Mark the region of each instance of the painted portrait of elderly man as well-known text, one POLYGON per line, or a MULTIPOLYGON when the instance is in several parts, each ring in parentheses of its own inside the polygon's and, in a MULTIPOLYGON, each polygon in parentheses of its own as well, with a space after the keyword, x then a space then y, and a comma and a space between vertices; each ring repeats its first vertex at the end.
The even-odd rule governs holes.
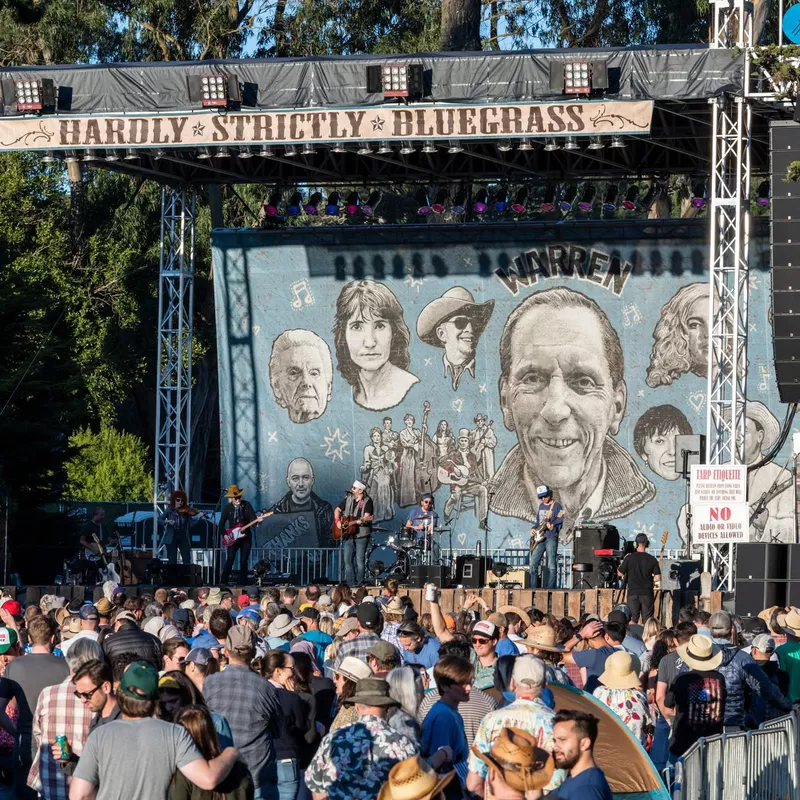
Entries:
POLYGON ((302 328, 282 332, 274 341, 269 364, 269 377, 276 403, 281 407, 288 410, 290 420, 295 423, 305 423, 322 416, 331 398, 333 369, 330 349, 323 339, 314 332, 302 328))
POLYGON ((703 378, 707 377, 708 369, 709 285, 705 282, 697 282, 683 287, 661 308, 661 316, 654 330, 650 364, 647 370, 646 384, 651 388, 668 385, 686 373, 692 373, 703 378))
MULTIPOLYGON (((505 427, 516 434, 518 444, 511 449, 490 483, 491 511, 506 516, 535 521, 538 505, 536 486, 546 483, 566 510, 567 523, 580 519, 605 521, 627 516, 655 497, 655 486, 643 475, 631 455, 615 441, 627 407, 627 387, 624 376, 624 357, 620 339, 603 310, 587 295, 567 288, 559 287, 536 292, 525 299, 507 318, 500 342, 500 403, 505 427)), ((564 539, 568 540, 572 524, 564 524, 564 539)))

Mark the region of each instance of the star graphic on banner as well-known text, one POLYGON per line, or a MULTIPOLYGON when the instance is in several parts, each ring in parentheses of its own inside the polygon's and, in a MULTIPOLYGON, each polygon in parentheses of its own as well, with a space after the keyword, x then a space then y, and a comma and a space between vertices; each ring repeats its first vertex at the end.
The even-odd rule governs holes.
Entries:
POLYGON ((195 136, 203 136, 204 127, 206 127, 199 122, 192 127, 194 137, 195 136))
POLYGON ((275 431, 268 431, 268 442, 277 442, 277 432, 275 431))
POLYGON ((755 333, 757 330, 757 328, 756 323, 750 323, 749 325, 750 331, 751 333, 755 333))
POLYGON ((463 262, 464 266, 472 266, 472 259, 470 256, 466 256, 463 258, 463 262))
POLYGON ((486 393, 487 391, 487 384, 480 384, 479 387, 479 392, 482 393, 486 393))
POLYGON ((410 274, 405 278, 404 283, 411 289, 416 288, 418 293, 420 288, 423 284, 424 278, 417 278, 410 274))
POLYGON ((428 357, 426 357, 425 360, 425 365, 426 367, 431 366, 432 362, 432 358, 428 357))
POLYGON ((383 131, 383 128, 385 121, 381 116, 377 116, 371 120, 371 122, 373 127, 373 131, 379 131, 377 130, 383 131))
POLYGON ((639 397, 644 397, 645 395, 645 393, 643 389, 639 389, 637 395, 639 397))
POLYGON ((343 456, 350 453, 347 449, 349 442, 345 437, 344 439, 338 427, 333 431, 328 427, 328 435, 323 437, 324 443, 319 446, 325 449, 325 456, 331 459, 334 464, 337 460, 343 461, 343 456))

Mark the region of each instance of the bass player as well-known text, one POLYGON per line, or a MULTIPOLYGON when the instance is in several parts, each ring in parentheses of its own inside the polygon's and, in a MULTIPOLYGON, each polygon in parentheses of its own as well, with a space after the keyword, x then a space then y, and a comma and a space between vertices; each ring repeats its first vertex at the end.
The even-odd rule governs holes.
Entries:
MULTIPOLYGON (((258 516, 250 503, 243 499, 244 490, 234 484, 229 486, 225 497, 230 500, 221 513, 219 525, 219 533, 220 541, 227 529, 246 525, 257 520, 258 516)), ((253 529, 248 529, 244 534, 228 547, 227 555, 221 578, 221 584, 227 584, 238 552, 240 556, 240 584, 246 587, 248 580, 248 565, 252 542, 250 534, 253 529)))
POLYGON ((545 556, 546 588, 553 591, 556 587, 557 569, 557 555, 559 535, 563 522, 563 509, 560 503, 554 500, 552 489, 546 485, 539 485, 536 489, 540 502, 537 513, 536 524, 531 530, 531 537, 532 547, 530 555, 530 572, 531 588, 538 588, 538 568, 544 554, 545 556), (537 533, 542 534, 544 538, 534 545, 533 543, 537 533))
POLYGON ((372 531, 373 509, 373 501, 366 493, 366 485, 357 479, 343 500, 334 510, 334 525, 343 527, 341 531, 345 581, 352 586, 361 585, 364 581, 366 562, 366 556, 372 531), (343 525, 343 519, 358 520, 358 525, 343 525))

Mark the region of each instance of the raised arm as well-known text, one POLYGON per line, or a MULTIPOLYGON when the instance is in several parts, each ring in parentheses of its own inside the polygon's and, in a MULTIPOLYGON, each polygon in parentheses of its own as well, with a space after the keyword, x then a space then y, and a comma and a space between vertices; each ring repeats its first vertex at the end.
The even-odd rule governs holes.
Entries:
POLYGON ((434 600, 430 602, 430 610, 432 623, 436 636, 442 643, 454 640, 453 634, 448 631, 438 601, 438 589, 434 595, 434 600))

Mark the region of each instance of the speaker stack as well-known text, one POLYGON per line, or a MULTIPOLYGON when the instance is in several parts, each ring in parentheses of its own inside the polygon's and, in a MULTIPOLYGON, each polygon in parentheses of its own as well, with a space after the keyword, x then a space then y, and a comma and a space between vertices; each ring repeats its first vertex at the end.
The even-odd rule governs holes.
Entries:
POLYGON ((602 564, 614 562, 613 575, 616 580, 616 567, 619 563, 619 559, 595 555, 596 550, 620 551, 620 537, 618 529, 612 525, 586 525, 575 528, 573 546, 573 563, 578 564, 592 564, 593 568, 592 572, 585 575, 586 582, 594 587, 599 587, 602 582, 600 577, 602 564))
POLYGON ((800 159, 800 126, 790 120, 770 124, 771 210, 772 322, 775 372, 781 403, 800 403, 800 183, 785 181, 789 164, 800 159))
POLYGON ((465 555, 456 557, 456 568, 455 585, 473 588, 482 588, 485 574, 490 563, 490 559, 485 556, 465 555))
POLYGON ((448 567, 440 565, 415 565, 411 566, 408 583, 412 588, 423 589, 426 583, 434 583, 439 589, 450 587, 450 573, 448 567))
POLYGON ((742 543, 737 545, 736 559, 735 613, 741 616, 755 616, 766 608, 773 606, 784 606, 787 602, 787 589, 790 584, 794 584, 796 593, 800 587, 800 552, 797 545, 792 545, 757 543, 742 543), (789 559, 790 547, 793 554, 798 577, 797 582, 789 579, 789 559))

